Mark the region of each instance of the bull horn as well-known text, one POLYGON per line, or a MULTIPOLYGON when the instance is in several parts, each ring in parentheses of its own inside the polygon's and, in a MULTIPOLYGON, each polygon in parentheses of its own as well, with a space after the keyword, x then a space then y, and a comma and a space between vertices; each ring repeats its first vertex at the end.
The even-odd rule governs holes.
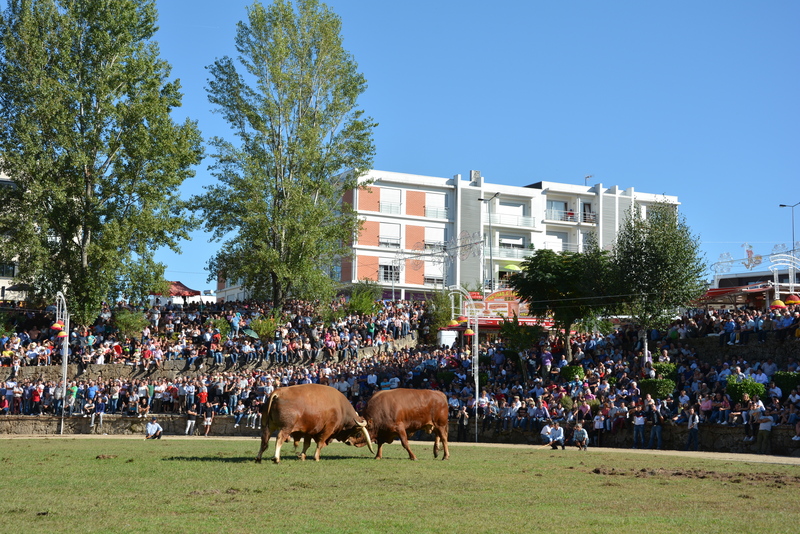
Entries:
POLYGON ((370 451, 370 452, 374 454, 374 450, 371 444, 371 438, 367 429, 367 421, 365 420, 362 422, 355 421, 360 428, 366 440, 366 443, 370 451))

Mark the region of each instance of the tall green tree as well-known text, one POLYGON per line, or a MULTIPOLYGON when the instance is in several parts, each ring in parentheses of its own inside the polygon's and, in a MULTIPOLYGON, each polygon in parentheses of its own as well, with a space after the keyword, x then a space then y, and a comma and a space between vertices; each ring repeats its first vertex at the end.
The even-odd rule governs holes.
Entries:
POLYGON ((357 108, 357 99, 368 87, 352 56, 343 47, 340 18, 317 0, 276 1, 266 8, 257 2, 249 8, 247 21, 239 22, 235 41, 238 59, 223 57, 210 66, 208 93, 211 102, 232 127, 233 139, 213 138, 211 143, 215 150, 212 172, 219 181, 193 200, 215 240, 224 241, 221 250, 209 261, 210 279, 220 276, 238 281, 257 298, 271 298, 277 306, 290 294, 315 297, 331 291, 333 284, 330 274, 360 226, 352 206, 342 202, 344 194, 358 187, 358 180, 371 165, 374 149, 372 134, 375 123, 357 108))
POLYGON ((644 217, 638 205, 628 212, 615 241, 612 256, 612 268, 615 285, 614 292, 619 296, 620 312, 630 316, 642 327, 646 329, 663 327, 674 314, 702 295, 705 288, 703 277, 705 267, 699 247, 699 239, 693 235, 684 218, 673 204, 661 202, 647 207, 644 217))
POLYGON ((552 318, 560 336, 564 340, 569 360, 571 346, 566 342, 571 328, 577 321, 602 314, 608 304, 606 282, 609 278, 609 259, 606 253, 590 242, 587 246, 587 251, 583 253, 565 251, 559 252, 547 249, 538 249, 522 263, 522 271, 511 276, 509 281, 510 285, 521 299, 528 304, 529 312, 532 316, 552 318))
POLYGON ((41 296, 51 298, 59 291, 64 291, 73 318, 84 325, 96 318, 101 302, 120 291, 137 298, 142 293, 163 288, 163 265, 154 261, 153 252, 164 245, 178 251, 178 239, 187 238, 193 222, 180 208, 178 187, 193 174, 192 168, 202 157, 202 140, 196 124, 188 119, 180 124, 172 120, 170 111, 181 105, 180 83, 169 79, 170 65, 161 59, 154 38, 157 14, 153 0, 10 0, 0 18, 0 168, 16 186, 0 189, 0 230, 11 245, 0 248, 0 259, 18 263, 18 279, 33 285, 41 296))

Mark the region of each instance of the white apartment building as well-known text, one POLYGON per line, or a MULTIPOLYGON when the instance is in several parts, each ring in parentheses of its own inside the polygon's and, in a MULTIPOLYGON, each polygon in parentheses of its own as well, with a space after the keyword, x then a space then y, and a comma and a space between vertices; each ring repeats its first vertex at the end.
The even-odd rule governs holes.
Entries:
POLYGON ((595 233, 601 247, 610 248, 629 208, 635 202, 646 213, 647 205, 660 201, 678 204, 677 197, 637 192, 633 188, 605 187, 601 184, 586 186, 541 181, 524 187, 489 183, 478 171, 471 171, 467 181, 461 175, 445 178, 372 170, 362 180, 374 182, 368 187, 354 191, 346 201, 352 202, 363 222, 363 227, 353 246, 353 257, 343 261, 341 275, 342 282, 373 280, 384 286, 384 295, 399 298, 414 298, 437 286, 462 285, 469 289, 502 288, 504 278, 520 268, 520 263, 533 249, 544 248, 556 250, 582 251, 588 234, 595 233))
MULTIPOLYGON (((677 197, 635 191, 633 187, 623 190, 617 186, 605 187, 601 184, 586 186, 541 181, 524 187, 487 183, 479 171, 471 171, 467 180, 458 175, 449 178, 371 170, 361 180, 371 185, 347 193, 344 200, 354 205, 363 223, 360 234, 353 239, 353 256, 343 259, 340 272, 335 274, 344 283, 366 280, 376 281, 384 286, 384 298, 423 298, 427 291, 445 286, 462 285, 470 290, 502 288, 506 277, 519 269, 522 261, 533 249, 546 248, 557 250, 582 251, 588 234, 595 233, 601 247, 610 248, 629 208, 635 202, 646 213, 647 205, 661 201, 678 204, 677 197)), ((236 284, 220 281, 217 287, 217 299, 233 300, 246 298, 246 294, 236 284)))

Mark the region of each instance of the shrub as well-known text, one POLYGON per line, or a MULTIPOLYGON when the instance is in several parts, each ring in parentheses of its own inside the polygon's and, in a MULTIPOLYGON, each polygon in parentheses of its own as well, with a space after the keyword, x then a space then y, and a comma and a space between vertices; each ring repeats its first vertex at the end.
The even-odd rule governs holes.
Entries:
POLYGON ((565 411, 570 411, 573 409, 574 405, 573 399, 568 395, 564 395, 560 400, 560 403, 562 407, 565 411))
POLYGON ((149 321, 142 312, 131 311, 124 309, 114 313, 114 322, 123 339, 129 337, 140 337, 142 331, 149 323, 149 321))
POLYGON ((455 377, 455 371, 439 371, 436 376, 439 383, 442 387, 448 387, 455 377))
POLYGON ((249 328, 253 330, 259 337, 263 341, 267 341, 275 337, 274 335, 280 324, 284 323, 280 317, 266 316, 265 317, 261 317, 250 322, 249 328))
POLYGON ((566 366, 562 368, 560 372, 561 376, 565 381, 580 380, 584 378, 585 374, 584 370, 582 366, 576 365, 578 366, 566 366))
POLYGON ((596 416, 600 409, 601 405, 599 400, 597 399, 592 399, 587 402, 591 410, 592 416, 596 416))
POLYGON ((215 319, 210 321, 211 325, 218 330, 221 336, 222 343, 228 338, 231 331, 231 326, 226 318, 222 317, 222 318, 215 319))
POLYGON ((676 385, 674 381, 669 379, 643 379, 637 383, 643 397, 650 394, 653 399, 663 399, 675 392, 676 385))
POLYGON ((762 399, 766 390, 764 385, 752 379, 745 379, 741 381, 736 381, 728 380, 726 388, 726 393, 730 396, 732 405, 741 401, 743 396, 746 392, 751 399, 757 395, 762 399))
POLYGON ((674 382, 678 381, 677 365, 672 363, 661 362, 659 363, 653 363, 652 366, 656 374, 656 377, 660 377, 664 379, 668 379, 674 382))
POLYGON ((347 304, 347 312, 364 316, 368 316, 374 314, 377 310, 377 305, 376 301, 381 298, 382 289, 380 285, 376 282, 368 280, 362 280, 352 286, 350 294, 350 298, 347 304))
POLYGON ((781 389, 784 399, 787 398, 792 389, 800 387, 800 373, 794 373, 782 371, 783 372, 776 372, 772 378, 776 385, 781 389))

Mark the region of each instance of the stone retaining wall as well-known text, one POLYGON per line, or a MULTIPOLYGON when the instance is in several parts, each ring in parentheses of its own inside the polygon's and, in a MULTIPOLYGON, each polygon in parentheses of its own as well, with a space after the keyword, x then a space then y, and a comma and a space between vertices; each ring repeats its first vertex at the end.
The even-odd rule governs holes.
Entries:
MULTIPOLYGON (((79 416, 65 418, 64 434, 143 435, 147 419, 134 418, 117 415, 105 415, 103 425, 90 426, 90 418, 79 416)), ((700 450, 707 451, 742 453, 756 453, 755 442, 743 442, 744 428, 715 425, 703 425, 700 429, 700 450)), ((49 416, 11 416, 0 416, 0 435, 18 434, 25 435, 54 435, 60 433, 60 418, 49 416)), ((786 456, 800 457, 800 441, 793 441, 794 430, 785 426, 774 428, 771 434, 771 454, 786 456)), ((500 432, 479 432, 479 443, 506 443, 540 445, 539 433, 518 431, 500 432)), ((234 416, 216 416, 210 433, 214 436, 246 436, 258 438, 261 431, 240 426, 234 429, 234 416)), ((688 431, 684 426, 665 426, 663 430, 664 449, 681 450, 685 448, 688 431)), ((164 431, 165 438, 171 435, 184 435, 186 424, 186 416, 159 414, 157 418, 164 431)), ((605 433, 603 437, 603 446, 618 448, 630 448, 632 444, 632 429, 626 429, 616 434, 605 433)), ((449 432, 450 441, 457 441, 457 424, 451 420, 449 432)), ((198 419, 195 428, 195 435, 203 435, 202 419, 198 419)), ((470 425, 467 442, 475 442, 474 425, 470 425)), ((412 439, 433 440, 433 435, 421 433, 412 439)), ((649 439, 649 427, 645 433, 645 438, 649 439)))

